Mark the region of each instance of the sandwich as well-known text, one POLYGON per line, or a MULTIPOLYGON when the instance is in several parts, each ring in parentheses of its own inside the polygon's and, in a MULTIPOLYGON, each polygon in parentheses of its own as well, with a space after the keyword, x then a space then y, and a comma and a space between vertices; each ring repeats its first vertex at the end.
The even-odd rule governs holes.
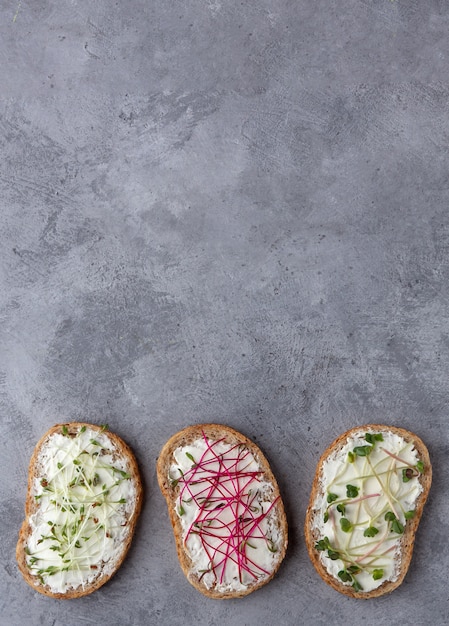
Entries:
POLYGON ((16 551, 18 566, 26 582, 38 592, 54 598, 69 599, 84 596, 96 590, 109 580, 121 565, 130 546, 142 503, 142 487, 138 467, 132 451, 118 436, 108 431, 107 427, 78 422, 55 425, 38 441, 30 462, 24 521, 20 530, 16 551))
POLYGON ((366 425, 349 430, 336 439, 322 454, 317 467, 305 520, 305 538, 310 559, 323 580, 339 592, 355 598, 379 597, 392 591, 402 583, 410 564, 416 532, 431 485, 432 469, 427 448, 418 436, 404 429, 386 425, 366 425))
POLYGON ((268 462, 257 445, 240 433, 226 426, 213 424, 204 424, 187 427, 170 438, 162 449, 157 464, 158 482, 167 504, 181 567, 189 582, 199 591, 210 598, 222 599, 243 597, 264 585, 272 579, 284 558, 287 546, 287 523, 279 488, 268 462))

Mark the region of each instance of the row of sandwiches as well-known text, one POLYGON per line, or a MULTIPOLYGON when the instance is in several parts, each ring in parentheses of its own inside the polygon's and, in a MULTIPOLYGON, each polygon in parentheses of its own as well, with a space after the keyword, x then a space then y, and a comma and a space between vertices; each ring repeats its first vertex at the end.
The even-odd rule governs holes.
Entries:
MULTIPOLYGON (((214 424, 192 425, 173 435, 164 446, 157 461, 158 482, 168 508, 180 565, 189 582, 207 597, 223 599, 245 596, 269 582, 278 570, 287 551, 288 535, 287 519, 277 481, 264 454, 254 442, 228 426, 214 424)), ((121 566, 131 543, 143 502, 143 488, 135 456, 125 442, 105 426, 80 423, 54 425, 37 443, 30 463, 24 521, 20 529, 16 552, 18 566, 28 584, 36 591, 54 598, 67 599, 85 596, 105 584, 121 566)), ((340 435, 323 453, 317 465, 305 521, 305 539, 310 559, 321 578, 339 592, 357 598, 374 598, 390 592, 402 583, 410 564, 416 532, 431 485, 432 469, 427 448, 418 436, 399 427, 372 424, 354 428, 340 435)))

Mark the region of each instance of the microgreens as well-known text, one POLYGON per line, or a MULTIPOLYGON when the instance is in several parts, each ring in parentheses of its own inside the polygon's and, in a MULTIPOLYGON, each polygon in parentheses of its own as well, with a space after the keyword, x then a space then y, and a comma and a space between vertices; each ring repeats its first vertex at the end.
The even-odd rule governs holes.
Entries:
POLYGON ((267 547, 270 552, 275 553, 278 551, 273 541, 268 539, 267 540, 267 547))
POLYGON ((381 433, 372 434, 370 433, 366 433, 365 436, 365 440, 369 443, 373 445, 374 445, 376 441, 384 441, 383 436, 381 433))
POLYGON ((402 469, 402 480, 404 483, 408 482, 414 477, 418 475, 417 471, 416 473, 412 468, 406 468, 402 469))
POLYGON ((245 444, 224 444, 224 450, 217 446, 222 440, 210 441, 204 434, 199 443, 200 453, 195 446, 194 455, 184 447, 183 454, 193 464, 183 472, 176 464, 169 469, 169 480, 172 487, 177 487, 176 510, 184 530, 183 541, 188 546, 189 536, 194 535, 209 559, 209 566, 200 572, 200 578, 207 574, 207 578, 213 578, 216 585, 225 584, 236 565, 238 581, 244 584, 251 580, 256 580, 269 576, 270 572, 264 568, 259 557, 254 555, 262 548, 274 559, 279 549, 278 541, 271 537, 271 524, 266 522, 280 497, 275 495, 270 502, 266 493, 259 486, 263 481, 263 472, 255 466, 256 462, 245 444), (174 479, 177 469, 181 475, 174 479))
POLYGON ((414 492, 406 492, 407 488, 396 488, 397 478, 406 484, 424 471, 424 464, 420 459, 413 465, 404 453, 412 445, 407 443, 397 452, 377 444, 384 441, 384 434, 367 432, 364 436, 366 444, 355 445, 346 455, 347 465, 335 471, 335 477, 329 482, 322 506, 324 523, 332 521, 332 532, 350 534, 356 529, 361 531, 354 540, 341 537, 333 546, 327 537, 318 540, 315 544, 315 549, 323 554, 322 558, 341 562, 342 566, 336 575, 343 583, 350 584, 356 592, 363 591, 362 586, 355 576, 362 571, 370 575, 374 581, 379 581, 385 577, 387 570, 378 566, 385 562, 383 557, 391 551, 386 547, 399 540, 389 534, 402 535, 405 530, 405 523, 416 515, 415 510, 404 510, 404 496, 414 492), (342 493, 345 477, 350 484, 346 484, 346 499, 342 493), (333 506, 342 517, 338 519, 332 514, 333 506), (380 500, 373 500, 373 507, 370 498, 384 498, 384 503, 380 500), (378 489, 372 486, 372 481, 377 481, 378 489), (347 464, 354 464, 354 469, 350 469, 347 464), (368 541, 358 540, 363 535, 368 541), (401 514, 405 520, 401 523, 401 514), (372 455, 374 449, 376 454, 372 455))
MULTIPOLYGON (((78 447, 68 445, 63 457, 55 455, 45 476, 40 479, 40 488, 42 492, 34 495, 35 501, 40 501, 46 516, 37 531, 36 543, 39 547, 32 553, 27 545, 25 549, 28 568, 44 585, 48 576, 54 576, 57 572, 70 571, 79 572, 86 568, 94 569, 98 567, 89 561, 90 557, 80 551, 87 541, 90 546, 89 555, 103 545, 103 538, 113 538, 115 525, 124 525, 126 518, 122 507, 127 501, 120 486, 124 481, 130 478, 130 474, 109 464, 105 449, 102 458, 83 449, 80 453, 78 447), (57 517, 47 517, 50 511, 57 511, 57 517), (42 532, 44 522, 48 531, 42 532), (100 512, 95 514, 98 506, 100 512)), ((61 429, 64 436, 70 434, 65 424, 61 429)), ((85 432, 87 428, 83 425, 77 433, 85 432)))
POLYGON ((328 557, 332 560, 336 560, 340 558, 340 553, 331 549, 328 549, 328 557))
POLYGON ((384 575, 384 570, 382 569, 374 569, 372 573, 372 576, 374 580, 378 580, 382 578, 384 575))
POLYGON ((356 456, 364 457, 369 455, 371 452, 373 448, 373 446, 369 445, 365 445, 363 446, 358 446, 354 447, 353 452, 356 456))
POLYGON ((319 540, 315 545, 315 549, 317 549, 319 551, 323 551, 329 548, 330 546, 328 537, 324 537, 324 539, 319 540))
POLYGON ((396 519, 392 522, 391 527, 391 531, 399 534, 403 534, 404 530, 404 527, 402 523, 397 519, 396 519))
POLYGON ((351 575, 348 571, 349 570, 340 570, 338 573, 338 577, 344 582, 352 582, 353 579, 351 575))
POLYGON ((354 498, 358 496, 359 491, 359 487, 349 484, 347 485, 346 486, 346 496, 349 498, 354 498))

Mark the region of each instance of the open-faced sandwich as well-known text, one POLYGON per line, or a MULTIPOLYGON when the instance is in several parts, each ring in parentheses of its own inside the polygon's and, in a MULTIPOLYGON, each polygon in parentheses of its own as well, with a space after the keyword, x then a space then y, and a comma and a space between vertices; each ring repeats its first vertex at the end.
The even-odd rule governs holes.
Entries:
POLYGON ((25 519, 20 530, 16 553, 18 565, 27 583, 38 592, 55 598, 68 599, 86 595, 96 590, 111 578, 120 566, 130 546, 142 501, 142 488, 137 464, 131 450, 120 438, 103 427, 84 423, 70 423, 53 426, 36 445, 29 467, 28 489, 25 508, 25 519))
POLYGON ((259 448, 245 436, 226 426, 210 424, 188 427, 174 435, 162 449, 157 466, 159 485, 166 500, 175 538, 179 560, 188 581, 206 596, 222 599, 245 596, 271 580, 284 557, 287 545, 287 522, 277 483, 268 463, 259 448))
POLYGON ((358 598, 377 597, 390 592, 400 585, 406 574, 411 560, 415 535, 431 485, 432 470, 427 448, 418 436, 401 428, 382 425, 367 425, 352 429, 340 436, 325 450, 318 464, 306 517, 305 530, 306 543, 311 560, 323 580, 341 593, 358 598))

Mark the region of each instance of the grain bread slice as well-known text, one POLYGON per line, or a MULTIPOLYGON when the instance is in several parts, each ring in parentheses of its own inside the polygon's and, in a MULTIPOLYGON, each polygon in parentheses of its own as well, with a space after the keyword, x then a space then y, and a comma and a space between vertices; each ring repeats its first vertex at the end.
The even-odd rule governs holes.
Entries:
POLYGON ((157 462, 157 473, 159 485, 167 503, 170 520, 172 524, 180 564, 189 582, 199 591, 210 598, 222 599, 243 597, 261 587, 272 579, 284 558, 287 546, 287 521, 278 486, 269 464, 259 448, 245 436, 229 427, 216 424, 201 424, 187 427, 171 437, 163 447, 157 462))
POLYGON ((390 593, 402 583, 410 564, 416 532, 431 485, 432 469, 428 451, 422 440, 416 435, 404 429, 385 425, 369 424, 351 429, 340 436, 326 449, 319 460, 313 483, 305 521, 305 538, 310 559, 323 580, 336 590, 351 597, 368 599, 390 593))
POLYGON ((108 431, 107 427, 79 422, 55 425, 38 441, 30 461, 24 521, 20 529, 16 552, 18 566, 26 582, 38 592, 54 598, 65 599, 77 598, 92 593, 109 580, 121 565, 130 546, 142 503, 142 485, 136 460, 130 448, 115 434, 108 431))

